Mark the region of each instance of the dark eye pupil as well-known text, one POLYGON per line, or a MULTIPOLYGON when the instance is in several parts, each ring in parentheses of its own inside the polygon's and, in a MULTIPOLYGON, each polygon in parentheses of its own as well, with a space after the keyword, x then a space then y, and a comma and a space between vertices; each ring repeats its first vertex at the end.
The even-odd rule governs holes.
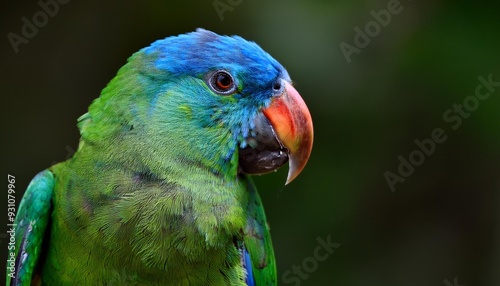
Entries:
POLYGON ((232 79, 226 74, 222 74, 222 73, 217 75, 217 80, 216 82, 218 87, 222 89, 226 89, 229 88, 232 82, 232 79))

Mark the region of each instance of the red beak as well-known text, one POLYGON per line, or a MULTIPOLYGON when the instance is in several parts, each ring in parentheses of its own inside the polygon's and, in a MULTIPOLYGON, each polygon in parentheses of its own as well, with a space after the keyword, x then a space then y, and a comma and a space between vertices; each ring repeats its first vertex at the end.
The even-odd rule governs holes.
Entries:
POLYGON ((285 82, 285 91, 280 95, 273 99, 269 107, 262 111, 271 124, 278 138, 284 146, 288 149, 289 161, 289 170, 286 184, 290 183, 298 176, 305 166, 310 156, 313 143, 313 125, 310 113, 305 103, 297 91, 290 83, 285 82))

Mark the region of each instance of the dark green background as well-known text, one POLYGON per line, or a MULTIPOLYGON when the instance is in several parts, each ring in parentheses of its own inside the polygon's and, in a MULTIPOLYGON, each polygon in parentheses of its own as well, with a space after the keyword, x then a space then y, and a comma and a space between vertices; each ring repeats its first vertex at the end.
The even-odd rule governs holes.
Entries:
MULTIPOLYGON (((320 262, 300 285, 447 285, 453 285, 455 277, 461 286, 500 285, 500 129, 500 87, 478 106, 456 131, 443 118, 443 113, 470 96, 474 96, 479 77, 492 74, 493 80, 500 81, 500 2, 444 1, 401 1, 402 10, 348 63, 339 48, 341 41, 352 45, 356 26, 362 29, 373 19, 369 12, 385 9, 389 1, 327 1, 243 0, 220 19, 211 1, 74 1, 62 6, 57 14, 15 53, 8 40, 7 33, 21 34, 22 17, 31 18, 40 8, 35 1, 6 1, 1 5, 0 56, 2 156, 2 175, 15 174, 18 201, 33 175, 57 161, 63 161, 78 144, 76 120, 132 53, 158 39, 203 27, 224 34, 237 34, 258 43, 286 67, 314 117, 315 144, 309 163, 299 178, 288 186, 283 187, 287 171, 255 178, 264 202, 271 227, 278 266, 280 285, 298 285, 284 280, 283 275, 295 265, 310 263, 320 238, 341 244, 328 259, 320 262), (414 140, 429 138, 434 128, 442 128, 448 137, 403 183, 397 183, 395 193, 391 191, 383 175, 386 171, 397 172, 400 155, 406 158, 416 147, 414 140)), ((5 235, 6 195, 1 196, 0 232, 5 235)), ((1 236, 2 257, 6 257, 6 238, 1 236)), ((2 188, 5 195, 8 183, 5 178, 2 188)))

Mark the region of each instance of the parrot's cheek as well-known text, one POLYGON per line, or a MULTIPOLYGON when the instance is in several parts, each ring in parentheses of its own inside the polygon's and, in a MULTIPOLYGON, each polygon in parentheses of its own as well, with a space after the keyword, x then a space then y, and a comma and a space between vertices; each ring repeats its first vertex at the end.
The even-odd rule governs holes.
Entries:
POLYGON ((279 140, 272 126, 268 120, 263 114, 258 114, 254 121, 255 125, 254 136, 250 137, 246 139, 247 147, 239 149, 239 163, 240 171, 247 174, 265 174, 276 170, 288 162, 288 150, 279 140))

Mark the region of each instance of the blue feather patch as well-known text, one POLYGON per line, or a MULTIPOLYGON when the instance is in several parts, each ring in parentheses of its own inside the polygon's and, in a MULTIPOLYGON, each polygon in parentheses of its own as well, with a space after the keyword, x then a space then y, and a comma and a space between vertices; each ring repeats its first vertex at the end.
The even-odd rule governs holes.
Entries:
POLYGON ((246 249, 247 248, 243 248, 242 251, 242 265, 243 267, 246 271, 245 283, 249 286, 256 286, 253 274, 252 264, 251 260, 250 255, 246 249))

